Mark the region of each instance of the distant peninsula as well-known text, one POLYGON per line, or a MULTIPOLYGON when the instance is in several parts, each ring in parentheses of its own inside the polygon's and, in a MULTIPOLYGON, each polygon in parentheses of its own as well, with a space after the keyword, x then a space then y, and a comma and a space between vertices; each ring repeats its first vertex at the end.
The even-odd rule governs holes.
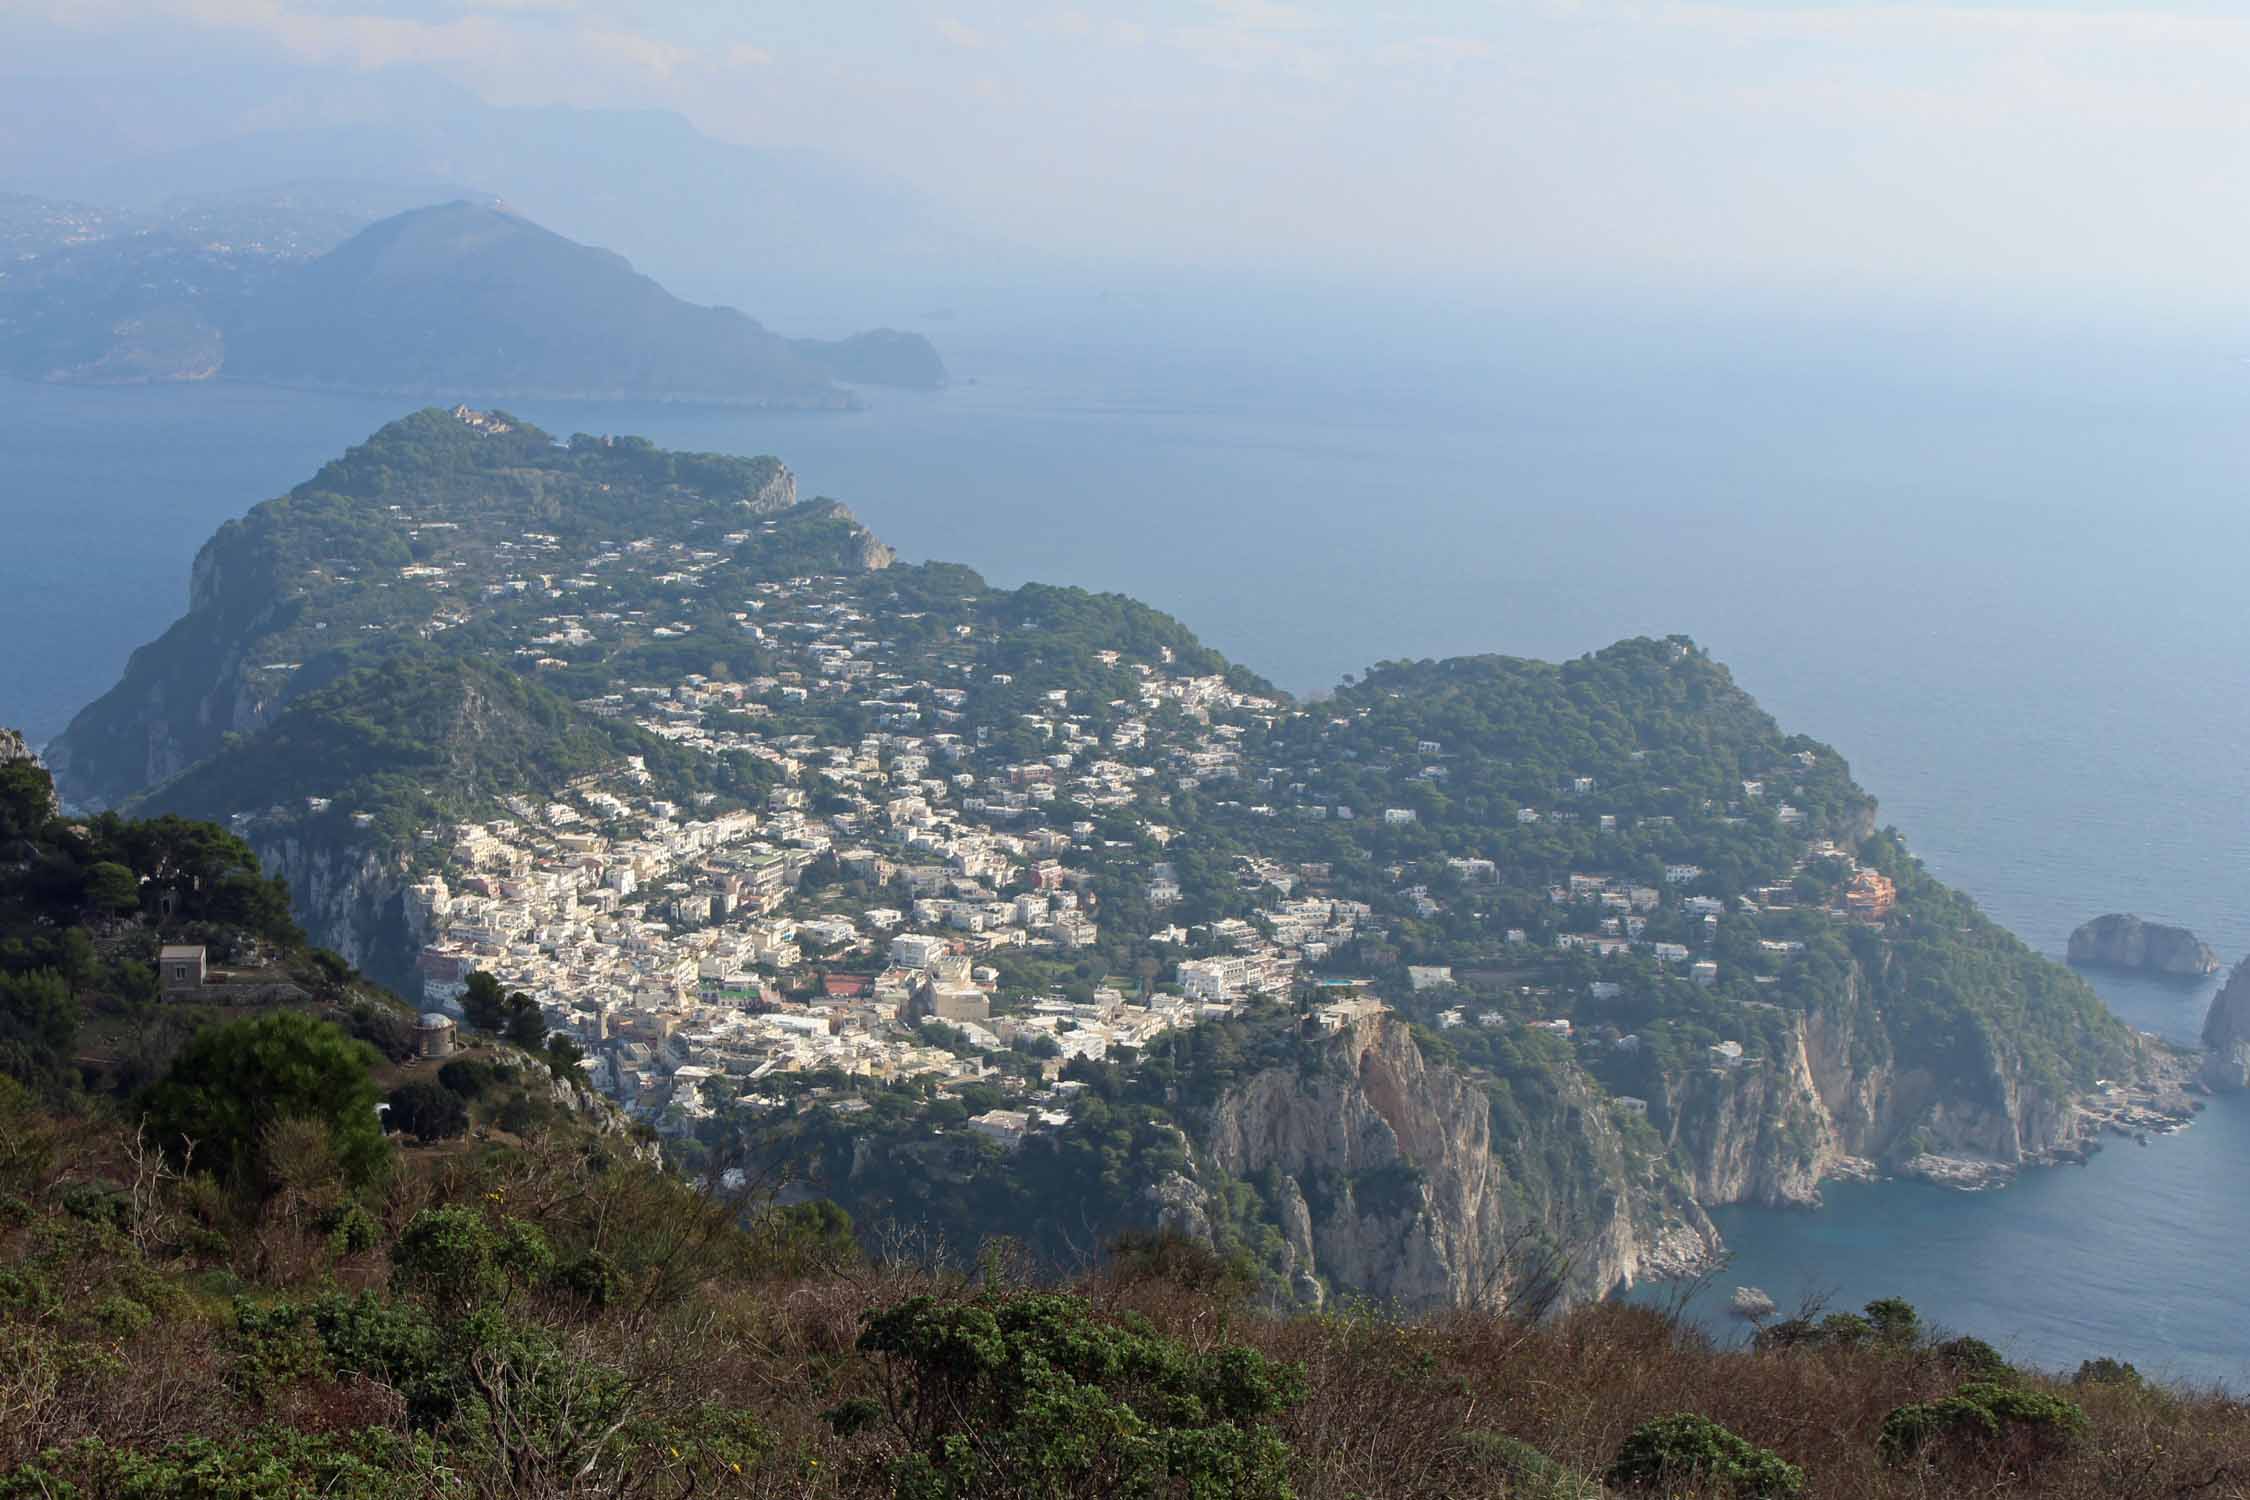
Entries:
POLYGON ((695 401, 799 409, 855 406, 848 384, 938 388, 948 377, 936 350, 919 334, 883 328, 835 341, 783 338, 736 309, 683 302, 610 251, 576 243, 488 202, 463 201, 402 212, 373 223, 316 258, 290 258, 193 243, 174 234, 136 235, 67 248, 25 263, 0 288, 0 370, 29 379, 83 383, 141 383, 225 379, 423 398, 610 399, 695 401))
POLYGON ((2068 939, 2067 958, 2073 964, 2128 970, 2173 977, 2198 977, 2214 973, 2222 966, 2216 953, 2185 928, 2147 922, 2136 915, 2113 913, 2094 918, 2076 929, 2068 939))

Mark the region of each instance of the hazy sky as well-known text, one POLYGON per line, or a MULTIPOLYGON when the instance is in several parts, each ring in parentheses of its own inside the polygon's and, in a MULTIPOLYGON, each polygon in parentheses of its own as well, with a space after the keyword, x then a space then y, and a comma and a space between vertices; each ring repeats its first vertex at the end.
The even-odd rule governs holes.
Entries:
MULTIPOLYGON (((1023 247, 1203 264, 1474 279, 1631 277, 1651 284, 1921 290, 2000 295, 2098 292, 2237 308, 2250 214, 2250 4, 2165 0, 2140 5, 1646 0, 1445 0, 1391 6, 1307 0, 1162 0, 1125 7, 848 0, 0 0, 0 69, 26 74, 162 72, 211 85, 168 122, 161 90, 142 111, 104 95, 100 127, 128 140, 409 106, 416 84, 392 64, 420 64, 498 104, 664 105, 730 141, 813 147, 905 179, 954 222, 1023 247)), ((20 119, 0 149, 38 149, 20 119)))

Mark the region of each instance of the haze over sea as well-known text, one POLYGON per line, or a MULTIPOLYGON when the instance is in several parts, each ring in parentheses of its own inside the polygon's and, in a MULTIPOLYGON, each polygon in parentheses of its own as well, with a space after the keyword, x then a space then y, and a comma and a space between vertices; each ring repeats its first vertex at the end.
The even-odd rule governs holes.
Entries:
MULTIPOLYGON (((1207 640, 1296 692, 1316 691, 1378 659, 1491 651, 1560 659, 1632 634, 1686 632, 1711 649, 1786 726, 1835 743, 1930 865, 2039 949, 2055 954, 2078 921, 2114 909, 2189 924, 2230 962, 2250 951, 2249 611, 2238 583, 2250 558, 2250 363, 2209 341, 1796 328, 1761 345, 1731 335, 1723 318, 1618 332, 1622 322, 1339 327, 1212 302, 1200 310, 1058 309, 1035 330, 971 316, 931 327, 961 383, 934 396, 871 392, 862 414, 794 416, 694 407, 526 402, 514 409, 553 431, 641 432, 668 446, 779 453, 807 493, 841 497, 904 555, 966 561, 1002 585, 1032 579, 1122 590, 1181 616, 1207 640)), ((1971 1197, 1908 1183, 1833 1187, 1821 1214, 1734 1209, 1716 1215, 1738 1258, 1697 1310, 1723 1329, 1715 1304, 1740 1281, 1788 1303, 1817 1290, 1841 1307, 1899 1292, 1937 1320, 2047 1364, 2112 1353, 2164 1374, 2250 1389, 2250 1317, 2235 1268, 2250 1237, 2250 1103, 2219 1099, 2186 1134, 1971 1197)), ((0 674, 0 718, 44 740, 115 680, 127 652, 177 617, 193 552, 214 528, 402 412, 406 403, 231 386, 96 390, 0 384, 0 631, 13 647, 0 674)), ((2094 976, 2097 989, 2131 1023, 2192 1042, 2212 989, 2094 976)))

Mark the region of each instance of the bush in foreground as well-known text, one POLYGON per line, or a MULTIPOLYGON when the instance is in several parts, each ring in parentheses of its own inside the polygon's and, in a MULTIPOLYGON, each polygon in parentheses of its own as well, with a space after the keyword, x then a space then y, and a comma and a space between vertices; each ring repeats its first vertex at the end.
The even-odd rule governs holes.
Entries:
POLYGON ((1886 1461, 1896 1465, 1943 1452, 1974 1453, 2005 1443, 2012 1457, 2030 1464, 2065 1453, 2084 1439, 2090 1427, 2081 1407, 2055 1396, 1989 1381, 1965 1383, 1954 1395, 1930 1402, 1909 1403, 1893 1409, 1885 1419, 1877 1444, 1886 1461))
POLYGON ((857 1347, 881 1366, 881 1395, 850 1400, 832 1409, 828 1419, 841 1435, 885 1426, 909 1448, 889 1465, 895 1494, 929 1500, 1001 1497, 1192 1495, 1287 1500, 1290 1451, 1265 1423, 1303 1397, 1302 1373, 1235 1344, 1197 1354, 1137 1319, 1104 1320, 1080 1297, 1048 1293, 988 1294, 955 1303, 919 1296, 870 1316, 857 1347))
POLYGON ((1706 1417, 1683 1411, 1642 1424, 1627 1438, 1607 1473, 1608 1482, 1621 1488, 1673 1490, 1686 1485, 1746 1500, 1780 1500, 1801 1493, 1805 1482, 1801 1471, 1772 1452, 1751 1443, 1706 1417))

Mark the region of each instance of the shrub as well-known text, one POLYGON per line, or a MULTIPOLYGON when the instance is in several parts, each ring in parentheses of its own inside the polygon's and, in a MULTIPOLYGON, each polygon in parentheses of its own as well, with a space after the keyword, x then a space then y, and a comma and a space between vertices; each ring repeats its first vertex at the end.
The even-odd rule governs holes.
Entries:
POLYGON ((1756 1446, 1709 1419, 1693 1413, 1678 1413, 1644 1423, 1625 1439, 1605 1478, 1619 1488, 1668 1488, 1684 1485, 1714 1489, 1742 1500, 1777 1500, 1800 1493, 1804 1483, 1801 1471, 1767 1449, 1756 1446))
POLYGON ((1921 1321, 1917 1310, 1909 1303, 1896 1297, 1879 1299, 1866 1304, 1863 1310, 1878 1339, 1890 1344, 1910 1344, 1920 1337, 1921 1321))
POLYGON ((295 1011, 282 1010, 206 1028, 194 1034, 145 1101, 149 1123, 156 1140, 177 1157, 193 1142, 193 1167, 220 1172, 262 1173, 259 1146, 269 1127, 286 1119, 308 1119, 324 1123, 346 1178, 353 1183, 367 1182, 387 1162, 389 1151, 375 1110, 377 1091, 368 1073, 374 1054, 332 1026, 295 1011))
POLYGON ((263 1428, 236 1438, 189 1438, 143 1454, 92 1437, 41 1453, 36 1461, 0 1479, 0 1500, 48 1500, 59 1495, 91 1500, 288 1500, 315 1493, 331 1500, 409 1500, 453 1492, 429 1448, 377 1427, 349 1433, 306 1433, 278 1428, 263 1428))
POLYGON ((1792 1318, 1761 1327, 1754 1336, 1753 1347, 1761 1352, 1782 1351, 1820 1346, 1824 1337, 1821 1327, 1807 1318, 1792 1318))
POLYGON ((2015 1379, 2016 1370, 1998 1350, 1984 1340, 1965 1335, 1938 1344, 1933 1352, 1955 1373, 1964 1378, 1999 1382, 2015 1379))
POLYGON ((391 1251, 395 1283, 438 1304, 457 1310, 502 1297, 514 1285, 530 1286, 546 1281, 553 1271, 555 1255, 538 1227, 512 1218, 495 1227, 482 1212, 462 1205, 421 1210, 411 1219, 391 1251))
POLYGON ((317 1227, 330 1237, 332 1248, 340 1255, 363 1254, 374 1249, 381 1239, 380 1227, 372 1216, 359 1204, 345 1203, 332 1208, 317 1221, 317 1227))
POLYGON ((471 1058, 455 1058, 443 1064, 437 1073, 437 1081, 446 1088, 468 1099, 475 1099, 492 1087, 499 1078, 499 1070, 487 1061, 471 1058))
POLYGON ((752 1226, 762 1271, 778 1277, 807 1276, 829 1273, 858 1263, 862 1257, 850 1214, 830 1199, 816 1199, 772 1208, 757 1217, 752 1226))
POLYGON ((1172 1494, 1287 1497, 1289 1450, 1264 1423, 1303 1397, 1303 1373, 1236 1345, 1198 1354, 1135 1319, 1104 1321, 1079 1297, 1048 1293, 990 1294, 951 1304, 920 1296, 869 1316, 857 1347, 884 1366, 884 1402, 848 1401, 827 1414, 840 1435, 886 1422, 912 1449, 892 1466, 893 1492, 928 1497, 1172 1494))
POLYGON ((2072 1379, 2074 1385, 2115 1385, 2138 1387, 2146 1383, 2134 1365, 2107 1356, 2082 1362, 2072 1379))
POLYGON ((482 1213, 472 1208, 454 1206, 421 1210, 410 1220, 391 1252, 395 1283, 405 1290, 421 1293, 436 1303, 458 1306, 471 1305, 503 1291, 506 1283, 497 1263, 498 1240, 482 1213))
POLYGON ((1941 1441, 1958 1445, 1997 1439, 2000 1430, 1998 1420, 1990 1410, 1974 1400, 1956 1395, 1934 1401, 1903 1404, 1887 1414, 1878 1438, 1878 1450, 1888 1463, 1903 1463, 1941 1441))
POLYGON ((1257 1287, 1257 1267, 1246 1252, 1224 1254, 1203 1240, 1168 1230, 1151 1232, 1129 1231, 1118 1236, 1110 1246, 1112 1272, 1124 1281, 1160 1280, 1190 1291, 1218 1294, 1227 1297, 1246 1296, 1257 1287))
POLYGON ((608 1306, 623 1289, 623 1278, 614 1264, 598 1252, 589 1251, 562 1265, 551 1279, 554 1288, 597 1309, 608 1306))
POLYGON ((393 1091, 388 1098, 387 1124, 426 1143, 457 1137, 466 1132, 469 1122, 467 1103, 463 1096, 438 1081, 416 1079, 393 1091))
POLYGON ((90 1223, 121 1231, 129 1227, 131 1216, 131 1202, 120 1187, 108 1182, 75 1183, 63 1191, 60 1202, 65 1213, 90 1223))
POLYGON ((1856 1349, 1876 1337, 1876 1326, 1868 1319, 1850 1313, 1834 1313, 1823 1318, 1819 1326, 1821 1341, 1828 1346, 1856 1349))
POLYGON ((2053 1396, 1987 1380, 1965 1383, 1955 1394, 1937 1401, 1905 1404, 1887 1414, 1877 1444, 1885 1461, 1895 1464, 1944 1452, 1977 1451, 2005 1439, 2013 1455, 2027 1464, 2074 1448, 2089 1432, 2087 1418, 2076 1404, 2053 1396))
POLYGON ((149 1308, 140 1302, 120 1294, 112 1294, 99 1300, 92 1309, 91 1316, 95 1326, 115 1339, 129 1338, 145 1331, 154 1320, 154 1315, 149 1308))

